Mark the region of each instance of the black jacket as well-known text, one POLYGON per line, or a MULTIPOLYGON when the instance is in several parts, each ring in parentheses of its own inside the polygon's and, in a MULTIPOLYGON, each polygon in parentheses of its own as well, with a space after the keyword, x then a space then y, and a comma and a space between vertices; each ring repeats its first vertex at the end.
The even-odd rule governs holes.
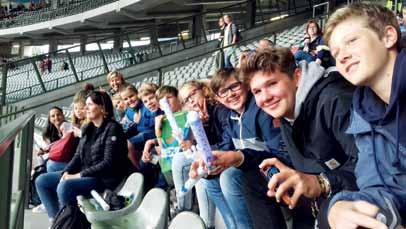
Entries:
POLYGON ((71 174, 79 172, 82 177, 98 177, 107 188, 114 189, 125 177, 129 173, 130 165, 127 156, 127 144, 122 127, 116 121, 110 120, 105 120, 99 128, 97 128, 91 123, 82 128, 82 133, 83 133, 76 151, 75 155, 64 170, 71 174), (94 143, 92 144, 90 152, 86 152, 84 145, 93 134, 95 130, 94 140, 95 139, 94 143))
POLYGON ((307 95, 300 109, 299 114, 292 125, 287 121, 283 119, 281 128, 282 132, 282 136, 295 169, 299 171, 314 174, 325 173, 331 185, 332 194, 344 189, 351 190, 357 190, 354 170, 358 152, 354 140, 353 136, 345 133, 349 123, 351 103, 354 87, 342 78, 338 72, 331 72, 327 78, 322 78, 317 81, 307 95))

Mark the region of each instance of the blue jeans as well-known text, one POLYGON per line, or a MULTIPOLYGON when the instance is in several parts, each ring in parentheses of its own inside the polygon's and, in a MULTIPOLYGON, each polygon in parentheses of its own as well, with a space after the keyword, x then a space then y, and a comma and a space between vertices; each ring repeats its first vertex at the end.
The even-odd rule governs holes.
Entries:
POLYGON ((253 223, 247 205, 243 190, 245 184, 243 178, 243 172, 240 170, 232 167, 222 172, 218 178, 210 179, 202 179, 202 183, 203 182, 211 200, 213 201, 223 217, 224 221, 228 228, 239 228, 248 229, 253 228, 253 223))
POLYGON ((50 159, 48 159, 46 163, 47 172, 54 172, 64 170, 66 166, 69 163, 65 162, 60 162, 54 161, 50 159))
POLYGON ((49 218, 54 218, 58 212, 60 208, 64 206, 69 203, 76 203, 76 196, 81 195, 89 196, 91 190, 95 190, 99 191, 103 190, 103 186, 99 179, 92 177, 84 177, 76 179, 65 180, 60 182, 60 179, 62 175, 61 172, 50 172, 41 175, 37 178, 35 182, 38 194, 47 211, 49 218))
POLYGON ((304 60, 309 63, 315 61, 316 59, 316 57, 311 55, 309 52, 306 52, 302 50, 298 50, 300 51, 297 51, 294 55, 296 62, 298 63, 303 60, 304 60))
MULTIPOLYGON (((191 159, 187 159, 184 155, 179 153, 180 154, 175 154, 172 160, 172 172, 173 180, 176 192, 179 193, 184 183, 189 179, 188 175, 192 161, 191 159)), ((215 209, 213 202, 209 200, 208 194, 205 189, 201 183, 202 179, 195 186, 196 193, 199 206, 200 215, 207 227, 214 227, 215 209)), ((192 208, 192 192, 189 192, 188 194, 182 197, 177 196, 178 208, 181 211, 190 211, 192 208)))
POLYGON ((146 131, 144 132, 140 132, 137 134, 128 138, 128 139, 132 144, 136 150, 143 150, 145 143, 147 140, 155 138, 155 135, 153 131, 146 131))
POLYGON ((231 62, 231 57, 233 53, 234 49, 233 47, 229 47, 225 49, 224 50, 224 68, 229 68, 233 67, 232 63, 231 62))

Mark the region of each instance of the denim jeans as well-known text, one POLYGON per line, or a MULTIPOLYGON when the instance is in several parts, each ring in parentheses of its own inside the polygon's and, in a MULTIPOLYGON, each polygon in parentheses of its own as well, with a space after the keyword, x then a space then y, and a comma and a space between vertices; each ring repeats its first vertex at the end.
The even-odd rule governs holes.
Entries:
MULTIPOLYGON (((266 194, 268 190, 266 181, 259 171, 259 169, 251 169, 253 170, 244 171, 244 179, 246 183, 244 187, 245 197, 246 195, 249 210, 253 220, 255 228, 280 229, 286 228, 285 218, 282 213, 280 205, 276 202, 274 198, 269 198, 266 194)), ((293 210, 288 212, 293 220, 293 228, 308 229, 314 228, 314 223, 315 219, 313 218, 310 206, 310 200, 305 198, 301 198, 296 206, 293 210)))
POLYGON ((298 63, 303 60, 304 60, 309 63, 315 61, 316 59, 316 57, 311 55, 309 52, 306 52, 302 50, 298 50, 300 51, 297 51, 294 55, 296 62, 298 63))
MULTIPOLYGON (((204 179, 201 179, 195 186, 196 193, 199 206, 200 215, 207 227, 214 227, 214 223, 215 211, 214 203, 209 199, 208 194, 205 189, 201 182, 204 179)), ((176 192, 179 193, 184 183, 189 179, 188 175, 192 161, 191 159, 187 159, 183 154, 177 153, 179 154, 175 154, 172 160, 172 172, 173 180, 176 192)), ((190 211, 192 208, 192 192, 189 192, 188 194, 182 197, 177 196, 178 208, 181 211, 190 211)))
POLYGON ((233 67, 232 63, 231 62, 231 57, 233 53, 234 49, 233 47, 229 47, 225 49, 224 50, 224 68, 229 68, 233 67))
POLYGON ((54 218, 58 212, 60 208, 64 206, 69 203, 76 203, 76 196, 80 195, 89 196, 91 190, 103 191, 103 187, 102 183, 96 178, 92 177, 81 177, 83 178, 65 180, 60 182, 60 179, 62 175, 61 172, 51 172, 40 175, 35 182, 38 194, 47 211, 49 218, 54 218))
POLYGON ((50 159, 48 159, 46 163, 47 172, 54 172, 64 170, 64 169, 68 163, 66 162, 60 162, 54 161, 50 159))
POLYGON ((144 132, 139 132, 139 133, 128 138, 128 139, 132 144, 136 150, 143 150, 145 143, 147 140, 155 138, 155 135, 153 131, 146 131, 144 132))
POLYGON ((253 223, 247 205, 243 190, 245 184, 243 178, 243 173, 241 170, 231 167, 221 173, 219 177, 212 179, 204 179, 202 180, 208 192, 209 196, 215 204, 218 209, 223 217, 224 221, 228 228, 239 228, 248 229, 253 228, 253 223))

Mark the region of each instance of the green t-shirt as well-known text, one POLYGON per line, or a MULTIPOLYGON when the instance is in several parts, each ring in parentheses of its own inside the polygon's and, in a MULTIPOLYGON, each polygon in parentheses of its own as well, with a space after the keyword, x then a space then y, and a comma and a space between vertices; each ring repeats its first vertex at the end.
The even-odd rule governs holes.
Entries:
MULTIPOLYGON (((181 152, 181 148, 178 141, 172 136, 172 129, 170 125, 169 120, 165 117, 162 122, 162 136, 160 140, 162 142, 160 164, 161 170, 163 173, 171 171, 171 165, 173 156, 177 153, 181 152)), ((174 115, 176 122, 178 126, 182 131, 183 139, 187 139, 189 134, 190 128, 187 127, 187 112, 175 112, 174 115)))

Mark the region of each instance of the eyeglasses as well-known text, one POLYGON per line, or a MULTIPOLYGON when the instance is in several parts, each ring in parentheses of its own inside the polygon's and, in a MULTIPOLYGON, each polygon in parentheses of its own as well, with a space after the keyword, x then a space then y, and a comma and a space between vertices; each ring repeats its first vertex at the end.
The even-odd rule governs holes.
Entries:
POLYGON ((230 91, 235 92, 239 91, 241 89, 242 83, 240 82, 236 82, 232 84, 226 88, 221 89, 216 93, 218 97, 223 98, 227 97, 230 93, 230 91))
POLYGON ((190 94, 186 97, 185 98, 183 101, 183 104, 186 104, 191 103, 192 99, 192 98, 196 97, 198 91, 202 89, 199 88, 196 88, 192 90, 190 94))

